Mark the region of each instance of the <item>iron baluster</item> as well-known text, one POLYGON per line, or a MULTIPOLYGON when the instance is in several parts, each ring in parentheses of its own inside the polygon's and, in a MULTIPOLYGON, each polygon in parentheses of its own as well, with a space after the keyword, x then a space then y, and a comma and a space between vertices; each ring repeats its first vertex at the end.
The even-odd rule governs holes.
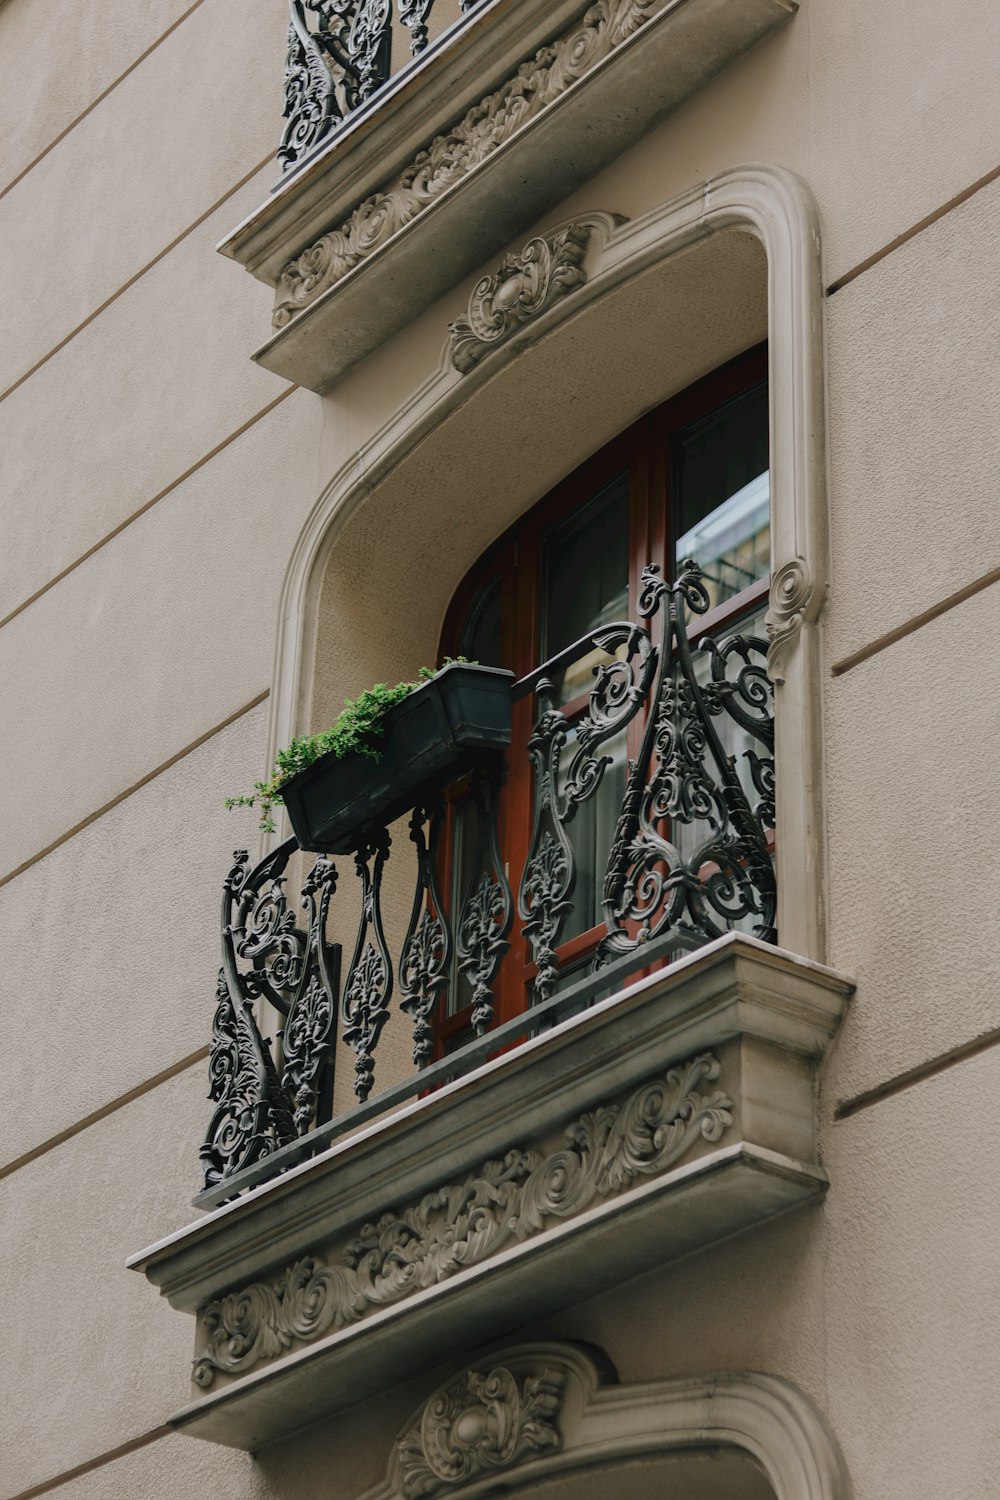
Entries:
POLYGON ((308 1132, 315 1112, 320 1074, 334 1054, 339 988, 340 946, 329 944, 326 938, 326 925, 329 906, 337 884, 337 868, 328 860, 322 857, 314 865, 303 886, 303 903, 308 915, 308 938, 307 957, 297 990, 291 1002, 282 1038, 282 1084, 294 1103, 294 1123, 299 1136, 308 1132))
POLYGON ((605 878, 603 904, 607 932, 595 959, 599 965, 673 929, 679 950, 716 938, 745 916, 759 915, 754 934, 774 941, 775 883, 763 825, 764 816, 773 815, 773 759, 750 752, 751 778, 763 801, 754 811, 736 771, 735 758, 727 754, 713 720, 724 713, 768 747, 774 745, 767 674, 750 660, 755 653, 766 656, 766 642, 738 636, 721 648, 710 642, 703 645, 711 666, 711 680, 699 683, 687 635, 684 608, 701 615, 710 607, 699 567, 686 560, 675 583, 665 584, 654 566, 643 570, 639 615, 651 619, 667 601, 662 617, 661 669, 638 757, 629 766, 627 787, 605 878), (663 829, 705 824, 708 834, 686 858, 663 829), (734 655, 745 663, 735 684, 728 680, 725 668, 734 655))
POLYGON ((399 17, 402 25, 410 31, 411 39, 411 54, 415 57, 420 55, 428 45, 428 33, 427 20, 433 4, 433 0, 400 0, 399 9, 399 17))
POLYGON ((391 842, 388 830, 382 830, 372 840, 361 845, 355 856, 355 864, 361 887, 361 912, 357 938, 342 997, 343 1038, 356 1053, 354 1090, 360 1101, 366 1100, 374 1082, 374 1049, 388 1018, 393 982, 392 966, 383 926, 380 901, 382 875, 391 842))
POLYGON ((358 76, 358 103, 364 103, 388 79, 391 65, 392 0, 358 0, 349 35, 348 47, 351 66, 358 76))
POLYGON ((498 967, 509 946, 508 938, 513 918, 513 903, 506 868, 500 857, 496 828, 503 769, 496 771, 480 770, 474 776, 472 789, 478 819, 477 862, 462 908, 457 929, 458 968, 472 983, 472 1026, 477 1037, 483 1035, 492 1021, 494 1008, 492 986, 498 967))
POLYGON ((433 1053, 434 1034, 431 1017, 440 994, 447 985, 452 953, 451 929, 440 899, 436 876, 437 852, 443 809, 440 800, 433 808, 419 807, 414 809, 410 822, 410 837, 417 849, 417 879, 410 922, 401 950, 398 971, 401 1010, 412 1016, 414 1025, 413 1060, 417 1067, 424 1067, 433 1053))
MULTIPOLYGON (((277 153, 283 171, 292 168, 389 79, 391 63, 392 0, 289 0, 290 20, 284 83, 284 115, 287 121, 277 153), (315 26, 310 26, 309 15, 315 18, 315 26)), ((426 46, 426 16, 434 0, 410 0, 401 19, 411 30, 414 55, 426 46)))
POLYGON ((264 997, 284 1015, 288 1013, 292 995, 298 987, 305 967, 308 937, 297 925, 284 891, 286 863, 298 846, 293 838, 281 845, 249 873, 246 868, 249 857, 247 851, 239 851, 225 888, 229 894, 222 927, 232 944, 234 972, 238 973, 239 992, 252 1001, 264 997), (237 959, 250 963, 249 972, 235 969, 237 959))
POLYGON ((646 632, 630 622, 617 622, 590 633, 571 649, 576 657, 595 647, 610 658, 596 667, 587 710, 576 726, 576 746, 564 785, 560 788, 561 760, 571 730, 564 711, 554 708, 554 682, 543 675, 535 685, 540 711, 527 747, 534 769, 534 820, 532 837, 518 895, 518 909, 525 935, 531 943, 537 972, 533 987, 536 1002, 549 998, 558 977, 557 949, 565 920, 571 909, 576 876, 575 855, 566 830, 580 806, 595 796, 612 757, 595 753, 608 739, 628 726, 645 700, 656 668, 657 654, 646 632))
POLYGON ((291 0, 287 56, 285 65, 283 115, 287 121, 276 156, 284 171, 290 168, 328 133, 342 116, 337 106, 337 88, 334 73, 328 60, 328 50, 322 43, 324 31, 312 32, 306 18, 306 9, 318 9, 308 0, 291 0))
POLYGON ((536 999, 543 1000, 553 991, 557 976, 556 944, 566 915, 572 908, 570 897, 575 881, 575 863, 572 847, 565 831, 566 809, 558 795, 558 779, 561 756, 569 732, 565 716, 553 706, 554 684, 550 678, 541 678, 535 690, 541 709, 528 743, 528 753, 534 769, 535 803, 533 834, 519 889, 518 908, 525 936, 531 944, 537 972, 533 986, 536 999))
POLYGON ((300 974, 302 934, 290 923, 283 892, 283 871, 295 843, 293 839, 248 874, 248 852, 238 850, 222 891, 222 966, 217 980, 216 1007, 209 1061, 210 1097, 216 1104, 200 1154, 206 1187, 216 1184, 296 1138, 291 1103, 275 1069, 268 1041, 262 1038, 253 1015, 253 1002, 262 994, 280 996, 281 981, 300 974), (254 965, 249 975, 240 972, 237 955, 250 957, 254 965))

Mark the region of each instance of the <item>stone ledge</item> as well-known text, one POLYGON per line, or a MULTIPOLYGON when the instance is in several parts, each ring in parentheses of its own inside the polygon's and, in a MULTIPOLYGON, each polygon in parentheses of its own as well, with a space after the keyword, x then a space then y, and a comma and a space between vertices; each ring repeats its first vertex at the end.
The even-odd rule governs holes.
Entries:
POLYGON ((253 1450, 527 1318, 540 1317, 808 1201, 826 1188, 816 1143, 815 1070, 853 989, 846 978, 740 935, 731 934, 414 1104, 132 1259, 176 1306, 198 1314, 195 1378, 206 1393, 171 1419, 179 1431, 253 1450))
MULTIPOLYGON (((794 0, 600 0, 554 43, 567 43, 567 56, 551 62, 552 49, 531 54, 531 16, 538 36, 551 35, 556 14, 540 0, 522 0, 516 34, 506 19, 510 7, 490 6, 440 54, 413 75, 403 92, 339 137, 218 247, 276 288, 279 329, 253 356, 263 367, 320 393, 518 233, 645 134, 652 125, 793 14, 794 0), (471 47, 488 43, 491 17, 497 43, 487 68, 470 68, 471 47), (474 116, 454 124, 472 76, 480 90, 474 116), (610 30, 613 17, 615 39, 591 46, 587 40, 610 30), (400 141, 406 141, 410 166, 400 156, 400 141), (510 45, 515 33, 523 49, 518 55, 510 45)), ((557 15, 567 21, 574 10, 562 6, 557 15)))

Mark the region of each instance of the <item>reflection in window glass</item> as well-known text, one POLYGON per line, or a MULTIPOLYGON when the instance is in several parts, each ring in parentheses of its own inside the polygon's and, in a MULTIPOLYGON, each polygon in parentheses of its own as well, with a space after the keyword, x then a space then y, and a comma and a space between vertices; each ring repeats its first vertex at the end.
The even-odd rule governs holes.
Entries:
MULTIPOLYGON (((741 726, 729 714, 721 713, 712 720, 726 755, 732 760, 750 805, 756 804, 759 795, 752 782, 750 754, 766 755, 767 751, 760 741, 741 726)), ((685 860, 689 860, 699 846, 710 834, 706 823, 685 824, 676 823, 669 835, 685 860)), ((743 618, 736 627, 717 636, 720 646, 737 635, 766 640, 764 624, 765 610, 743 618)), ((711 672, 708 652, 700 652, 694 658, 696 680, 703 685, 710 681, 711 672)), ((736 930, 752 932, 756 918, 749 916, 732 924, 736 930)), ((706 746, 705 763, 711 780, 718 781, 716 766, 706 746)))
MULTIPOLYGON (((539 661, 545 661, 601 624, 626 617, 628 604, 629 550, 629 480, 626 472, 612 480, 580 509, 549 530, 543 541, 539 661)), ((589 688, 594 664, 606 657, 593 651, 567 667, 561 695, 562 702, 589 688)))
POLYGON ((674 547, 674 566, 691 557, 702 567, 713 608, 768 575, 770 563, 769 532, 768 411, 767 384, 761 384, 681 432, 673 445, 678 536, 674 547))

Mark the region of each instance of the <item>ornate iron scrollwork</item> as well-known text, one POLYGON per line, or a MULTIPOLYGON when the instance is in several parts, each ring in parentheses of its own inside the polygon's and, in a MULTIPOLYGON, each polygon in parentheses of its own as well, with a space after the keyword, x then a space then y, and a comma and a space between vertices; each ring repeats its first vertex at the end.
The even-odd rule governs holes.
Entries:
POLYGON ((329 904, 336 888, 337 876, 335 867, 329 860, 319 859, 303 884, 303 902, 308 914, 307 957, 297 989, 290 1005, 282 1039, 283 1068, 282 1083, 295 1102, 294 1120, 297 1134, 304 1134, 309 1128, 315 1112, 320 1074, 332 1057, 336 1036, 340 948, 327 942, 325 932, 329 904))
POLYGON ((443 808, 439 802, 434 808, 414 808, 410 824, 410 836, 417 849, 417 879, 410 923, 402 946, 398 970, 401 1010, 411 1015, 414 1023, 413 1060, 417 1067, 424 1066, 433 1053, 433 1029, 430 1018, 440 995, 447 985, 452 953, 451 929, 438 892, 436 874, 438 842, 443 808))
POLYGON ((410 32, 411 42, 411 55, 417 57, 426 49, 429 40, 427 22, 434 0, 399 0, 399 18, 403 26, 410 32))
POLYGON ((527 747, 535 771, 535 813, 533 834, 519 890, 518 907, 525 936, 530 940, 537 972, 533 988, 537 1001, 549 998, 557 979, 556 950, 565 919, 571 908, 576 875, 574 851, 566 830, 580 806, 596 794, 611 757, 594 754, 609 738, 627 727, 645 701, 657 664, 657 653, 645 631, 631 623, 621 621, 595 631, 572 648, 579 656, 596 647, 610 658, 596 669, 587 711, 576 727, 576 746, 564 785, 560 786, 562 755, 571 731, 565 713, 553 706, 555 684, 546 676, 537 681, 536 691, 541 710, 527 747))
POLYGON ((216 1104, 200 1154, 207 1187, 256 1162, 296 1136, 291 1103, 277 1075, 268 1042, 261 1037, 253 1015, 253 1002, 263 994, 278 1000, 282 989, 297 981, 303 963, 302 935, 296 929, 283 892, 283 873, 291 849, 284 847, 248 873, 248 851, 238 851, 223 888, 222 921, 223 964, 217 982, 217 999, 209 1061, 210 1097, 216 1104), (250 960, 249 974, 241 973, 238 958, 250 960))
POLYGON ((492 984, 501 960, 509 947, 508 938, 513 916, 512 896, 505 866, 500 858, 496 828, 501 779, 497 773, 484 770, 476 773, 472 784, 478 823, 478 862, 462 907, 457 932, 458 967, 473 986, 471 1022, 477 1037, 487 1030, 493 1018, 492 984))
POLYGON ((678 948, 692 947, 719 936, 744 918, 755 917, 754 935, 775 941, 776 884, 766 838, 774 819, 773 718, 764 639, 736 636, 722 646, 707 640, 699 649, 710 665, 706 680, 699 678, 687 634, 683 608, 702 615, 710 607, 700 568, 688 559, 674 584, 665 583, 654 566, 643 570, 639 614, 652 619, 666 600, 662 621, 662 666, 638 757, 629 764, 627 786, 604 882, 603 911, 608 930, 598 949, 597 963, 637 950, 646 940, 674 930, 678 948), (736 769, 735 756, 727 753, 714 721, 726 715, 763 746, 765 753, 748 751, 751 782, 760 800, 753 807, 736 769), (683 853, 676 836, 683 828, 707 825, 707 835, 683 853))
MULTIPOLYGON (((549 1000, 559 980, 559 957, 578 877, 572 821, 605 784, 609 766, 624 752, 626 730, 639 751, 625 763, 625 785, 600 893, 605 932, 594 953, 594 969, 657 940, 660 954, 691 949, 743 924, 764 940, 775 941, 776 885, 770 850, 775 820, 773 694, 764 639, 738 633, 691 647, 686 620, 710 607, 700 568, 689 560, 671 584, 652 566, 643 571, 639 620, 660 619, 656 640, 645 623, 619 622, 599 627, 522 681, 521 690, 535 689, 539 712, 526 749, 534 770, 534 824, 516 903, 535 965, 534 999, 549 1000), (598 658, 584 712, 556 707, 556 682, 563 667, 598 658)), ((365 1102, 374 1085, 376 1047, 387 1020, 395 980, 381 912, 382 878, 391 843, 389 829, 365 827, 354 855, 362 906, 352 958, 341 990, 339 949, 326 940, 326 924, 338 874, 329 859, 317 859, 302 889, 306 926, 298 926, 285 894, 285 871, 297 842, 289 840, 250 872, 246 851, 238 852, 224 886, 220 975, 210 1060, 210 1088, 215 1107, 202 1153, 207 1186, 214 1186, 309 1132, 315 1117, 321 1077, 333 1058, 339 1020, 344 1041, 355 1050, 355 1093, 365 1102), (253 1008, 265 999, 284 1017, 279 1058, 259 1029, 253 1008)), ((436 781, 424 784, 409 824, 418 864, 412 910, 398 965, 400 1008, 414 1020, 414 1063, 422 1068, 434 1052, 433 1012, 457 970, 471 989, 471 1027, 481 1037, 493 1021, 495 981, 509 944, 514 902, 496 831, 505 768, 497 758, 472 757, 466 765, 477 828, 462 868, 461 907, 449 911, 438 889, 444 800, 436 781)))
POLYGON ((209 1096, 216 1104, 200 1154, 206 1187, 210 1187, 268 1155, 295 1136, 291 1106, 277 1075, 267 1043, 260 1035, 253 1018, 251 1003, 233 1000, 224 969, 220 970, 217 985, 217 1000, 209 1062, 210 1088, 209 1096))
POLYGON ((309 923, 305 932, 297 926, 284 891, 285 869, 297 843, 290 839, 249 872, 247 851, 238 851, 224 886, 222 912, 223 965, 217 983, 217 1000, 209 1062, 210 1098, 217 1103, 201 1153, 207 1187, 216 1184, 305 1133, 313 1122, 318 1074, 332 1054, 335 1035, 339 950, 326 942, 325 923, 330 899, 336 884, 336 870, 323 858, 316 863, 303 888, 309 923), (281 1075, 254 1017, 254 1004, 264 997, 286 1018, 281 1075))
MULTIPOLYGON (((282 169, 289 170, 388 80, 391 62, 392 0, 290 0, 290 25, 284 85, 284 115, 287 121, 277 153, 282 169), (314 17, 314 26, 310 26, 308 15, 314 17)), ((412 0, 401 19, 411 30, 414 54, 426 47, 426 16, 434 0, 412 0)))
POLYGON ((355 857, 355 864, 361 887, 361 911, 357 939, 342 998, 343 1039, 356 1051, 354 1091, 362 1102, 366 1100, 374 1083, 374 1050, 388 1017, 393 984, 392 966, 384 931, 380 905, 382 873, 391 842, 388 830, 383 830, 374 838, 360 847, 355 857))

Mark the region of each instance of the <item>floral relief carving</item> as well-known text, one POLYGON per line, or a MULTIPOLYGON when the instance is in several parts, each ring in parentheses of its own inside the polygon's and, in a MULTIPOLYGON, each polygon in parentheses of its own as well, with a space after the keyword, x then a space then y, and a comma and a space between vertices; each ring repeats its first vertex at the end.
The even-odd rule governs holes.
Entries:
POLYGON ((593 224, 582 222, 569 224, 558 232, 532 239, 518 255, 506 255, 495 275, 483 277, 472 290, 466 316, 449 325, 451 361, 461 374, 469 371, 493 348, 501 344, 560 297, 586 283, 582 263, 593 224))
POLYGON ((509 1369, 498 1367, 483 1373, 471 1369, 428 1402, 419 1421, 396 1442, 403 1500, 427 1500, 444 1489, 514 1465, 526 1457, 559 1449, 562 1441, 556 1423, 566 1383, 566 1370, 547 1369, 518 1379, 509 1369))
POLYGON ((561 1148, 545 1156, 527 1149, 514 1149, 461 1182, 446 1184, 413 1204, 364 1226, 333 1264, 318 1254, 300 1259, 273 1281, 254 1284, 210 1303, 200 1315, 205 1342, 194 1360, 193 1378, 202 1389, 211 1386, 218 1372, 236 1376, 286 1351, 294 1341, 307 1342, 354 1323, 373 1310, 400 1301, 486 1259, 505 1246, 524 1241, 559 1221, 573 1218, 597 1199, 609 1199, 631 1188, 640 1178, 658 1175, 677 1162, 696 1141, 717 1142, 732 1122, 733 1101, 720 1090, 704 1096, 698 1089, 717 1080, 721 1067, 715 1055, 704 1053, 643 1084, 624 1099, 587 1112, 565 1130, 561 1148))
POLYGON ((452 130, 435 138, 396 179, 363 201, 339 227, 330 230, 286 266, 278 279, 272 324, 279 329, 395 234, 456 182, 469 173, 638 30, 666 4, 668 0, 597 0, 572 29, 528 60, 500 88, 473 106, 452 130))

